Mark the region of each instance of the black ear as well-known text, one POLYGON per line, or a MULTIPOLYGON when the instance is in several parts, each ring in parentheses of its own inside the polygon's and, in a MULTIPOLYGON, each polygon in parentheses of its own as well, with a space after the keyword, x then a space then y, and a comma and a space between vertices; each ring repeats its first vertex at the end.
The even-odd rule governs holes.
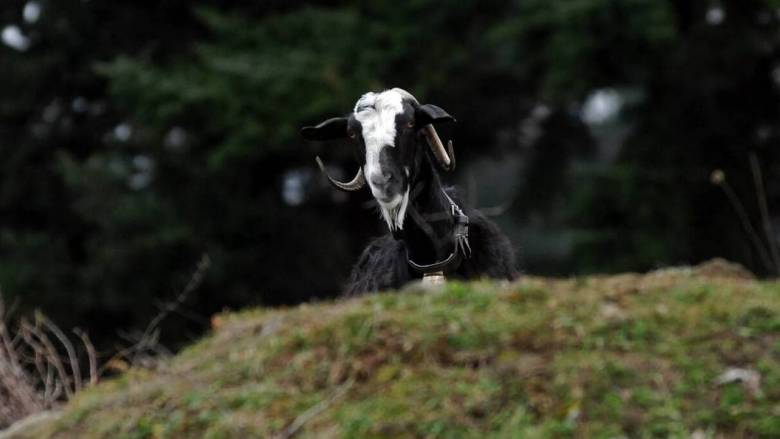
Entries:
POLYGON ((455 122, 456 120, 443 109, 433 104, 426 104, 418 106, 415 116, 416 117, 417 125, 420 127, 433 123, 446 122, 455 122))
POLYGON ((301 133, 304 138, 309 140, 323 141, 347 137, 347 127, 348 119, 346 118, 340 117, 338 118, 332 118, 325 121, 314 127, 309 126, 301 128, 301 133))

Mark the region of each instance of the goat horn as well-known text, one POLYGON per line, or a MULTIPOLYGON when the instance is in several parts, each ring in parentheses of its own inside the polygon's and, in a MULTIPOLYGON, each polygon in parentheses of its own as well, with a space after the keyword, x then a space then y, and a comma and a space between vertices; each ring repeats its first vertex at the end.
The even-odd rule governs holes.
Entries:
POLYGON ((448 142, 448 155, 450 159, 450 166, 447 171, 452 171, 455 169, 456 165, 456 160, 453 147, 453 143, 451 139, 448 142))
MULTIPOLYGON (((429 124, 423 127, 423 133, 425 136, 432 151, 443 168, 449 171, 454 168, 453 164, 441 140, 432 124, 429 124)), ((451 146, 451 140, 449 144, 451 146)))
POLYGON ((362 166, 359 170, 354 178, 350 181, 346 183, 336 180, 329 175, 321 159, 317 155, 316 161, 321 171, 328 179, 333 186, 341 190, 346 191, 356 191, 362 188, 365 184, 365 179, 363 173, 362 166))

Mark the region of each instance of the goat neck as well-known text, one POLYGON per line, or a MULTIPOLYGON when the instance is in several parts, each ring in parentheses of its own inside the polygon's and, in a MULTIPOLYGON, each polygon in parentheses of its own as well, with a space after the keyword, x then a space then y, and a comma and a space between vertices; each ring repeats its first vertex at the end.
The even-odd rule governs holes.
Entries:
POLYGON ((409 258, 418 263, 427 264, 439 261, 450 255, 454 244, 452 234, 454 223, 450 210, 451 206, 443 193, 443 187, 439 177, 431 162, 427 159, 421 161, 417 174, 410 191, 410 199, 408 211, 404 223, 404 230, 400 237, 405 243, 409 258))

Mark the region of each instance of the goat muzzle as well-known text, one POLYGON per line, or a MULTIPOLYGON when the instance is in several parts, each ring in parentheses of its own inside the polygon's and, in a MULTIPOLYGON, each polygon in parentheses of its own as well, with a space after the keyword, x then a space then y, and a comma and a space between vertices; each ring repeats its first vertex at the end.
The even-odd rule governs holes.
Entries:
POLYGON ((338 189, 345 191, 356 191, 362 188, 365 184, 365 179, 362 167, 360 167, 357 173, 354 178, 350 181, 345 183, 337 180, 331 177, 328 173, 321 159, 317 155, 316 161, 321 171, 328 179, 331 184, 338 189))

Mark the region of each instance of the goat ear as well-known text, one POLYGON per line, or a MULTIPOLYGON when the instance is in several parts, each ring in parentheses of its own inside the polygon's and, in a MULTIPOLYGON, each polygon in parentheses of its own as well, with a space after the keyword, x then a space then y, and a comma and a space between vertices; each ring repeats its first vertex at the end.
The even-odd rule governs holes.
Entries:
POLYGON ((347 127, 348 119, 343 117, 329 119, 315 126, 309 126, 301 128, 301 133, 304 138, 308 140, 324 141, 347 137, 347 127))
POLYGON ((450 115, 443 109, 433 104, 425 104, 418 107, 415 114, 418 126, 422 127, 431 123, 448 122, 456 122, 455 118, 450 115))

